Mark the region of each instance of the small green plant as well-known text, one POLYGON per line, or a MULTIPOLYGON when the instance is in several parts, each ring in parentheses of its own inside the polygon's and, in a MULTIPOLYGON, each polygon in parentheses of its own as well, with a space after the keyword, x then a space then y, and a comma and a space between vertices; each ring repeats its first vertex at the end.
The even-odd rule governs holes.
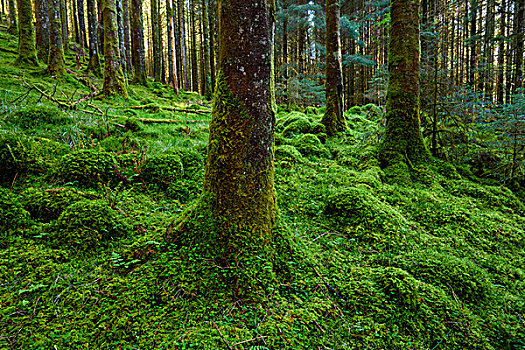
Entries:
POLYGON ((113 158, 112 154, 104 151, 100 151, 92 149, 85 149, 65 155, 58 164, 57 173, 60 178, 65 182, 71 182, 76 181, 82 185, 93 186, 97 184, 101 181, 107 181, 113 179, 115 173, 116 163, 113 158))

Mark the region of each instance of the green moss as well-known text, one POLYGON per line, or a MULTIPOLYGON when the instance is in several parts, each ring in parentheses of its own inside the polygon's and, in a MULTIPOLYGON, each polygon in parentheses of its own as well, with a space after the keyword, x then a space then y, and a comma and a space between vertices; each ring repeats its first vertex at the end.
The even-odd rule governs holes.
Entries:
POLYGON ((30 215, 23 207, 19 196, 7 189, 0 187, 0 230, 5 231, 0 234, 0 242, 9 239, 3 235, 6 231, 19 230, 26 227, 31 223, 31 219, 30 215))
POLYGON ((297 135, 307 133, 312 129, 312 126, 308 119, 304 118, 298 118, 298 119, 291 122, 284 128, 283 132, 283 136, 288 137, 295 135, 297 135))
POLYGON ((283 113, 277 116, 276 121, 276 130, 279 132, 283 132, 285 128, 289 126, 292 123, 299 121, 307 122, 310 123, 310 120, 304 113, 295 111, 294 112, 288 113, 283 113))
POLYGON ((86 193, 73 188, 62 187, 58 188, 41 189, 31 188, 27 189, 23 194, 23 201, 25 209, 30 213, 33 218, 45 222, 49 222, 58 218, 63 211, 70 205, 79 201, 90 198, 94 198, 93 194, 86 193))
POLYGON ((67 207, 58 218, 52 227, 53 231, 51 236, 54 241, 63 244, 70 245, 84 250, 93 249, 125 234, 130 229, 119 212, 110 208, 105 200, 82 200, 67 207))
POLYGON ((383 118, 384 114, 383 109, 380 107, 374 104, 369 104, 362 106, 361 112, 364 113, 366 118, 375 122, 379 121, 383 118))
POLYGON ((141 176, 144 181, 158 185, 165 189, 172 183, 181 178, 183 171, 183 164, 179 155, 177 154, 163 154, 150 157, 147 158, 142 171, 141 176))
POLYGON ((77 181, 79 184, 87 186, 95 186, 100 182, 106 182, 114 177, 116 164, 111 153, 92 149, 87 149, 70 153, 64 156, 57 165, 56 172, 63 182, 72 182, 77 181))
POLYGON ((360 106, 352 106, 347 112, 347 114, 356 115, 358 115, 362 113, 362 107, 360 106))
POLYGON ((33 128, 39 126, 51 126, 66 125, 71 123, 72 119, 66 116, 56 106, 32 105, 27 107, 19 109, 8 115, 7 120, 23 128, 33 128))
POLYGON ((282 160, 286 161, 295 162, 301 161, 302 157, 301 153, 293 146, 291 145, 280 145, 282 146, 277 146, 275 152, 275 156, 277 160, 282 160))
POLYGON ((127 134, 123 136, 111 136, 104 139, 99 142, 100 147, 108 152, 119 153, 124 153, 137 152, 142 149, 142 142, 138 139, 133 137, 132 135, 127 134))
POLYGON ((322 144, 318 136, 313 134, 307 134, 302 135, 297 138, 293 139, 292 143, 299 152, 303 155, 325 156, 325 157, 329 156, 329 152, 327 148, 322 144))

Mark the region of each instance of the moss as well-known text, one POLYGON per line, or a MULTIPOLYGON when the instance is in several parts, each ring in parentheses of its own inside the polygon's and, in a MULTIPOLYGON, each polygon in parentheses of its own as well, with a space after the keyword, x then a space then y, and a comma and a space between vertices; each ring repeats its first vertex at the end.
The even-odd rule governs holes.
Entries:
MULTIPOLYGON (((18 230, 27 227, 31 222, 31 218, 29 213, 23 207, 19 196, 7 189, 0 187, 0 229, 3 231, 18 230)), ((0 234, 1 241, 8 238, 0 234)))
POLYGON ((453 255, 425 250, 424 251, 410 252, 396 260, 396 265, 408 271, 415 277, 421 280, 434 285, 445 291, 452 297, 455 295, 462 301, 471 304, 484 304, 489 300, 494 292, 489 276, 482 268, 467 259, 461 259, 453 255))
POLYGON ((296 162, 300 161, 302 159, 302 155, 301 154, 294 146, 290 145, 280 145, 282 146, 277 146, 275 152, 275 156, 277 160, 283 160, 287 161, 296 162))
POLYGON ((402 162, 398 162, 391 165, 383 169, 383 171, 388 182, 392 184, 409 185, 412 181, 409 167, 406 163, 402 162))
POLYGON ((320 134, 326 134, 326 128, 324 124, 320 123, 316 123, 314 124, 313 124, 310 130, 311 130, 311 133, 319 135, 320 134))
POLYGON ((283 132, 283 136, 288 137, 295 135, 307 133, 311 130, 311 126, 310 122, 306 119, 301 118, 294 121, 290 123, 284 128, 283 132))
POLYGON ((24 206, 34 219, 45 222, 49 222, 58 218, 63 211, 70 205, 82 200, 94 198, 93 194, 86 193, 73 188, 61 187, 59 188, 40 189, 30 188, 23 192, 23 200, 24 206))
POLYGON ((18 13, 19 35, 18 55, 15 64, 20 65, 29 65, 38 66, 38 61, 36 53, 35 33, 33 23, 33 12, 30 0, 17 0, 18 13))
POLYGON ((92 249, 105 244, 115 238, 122 236, 130 229, 119 212, 110 208, 105 200, 83 200, 68 206, 60 215, 52 227, 53 231, 51 235, 52 239, 57 243, 69 245, 85 250, 92 249))
POLYGON ((141 177, 144 181, 158 185, 165 189, 172 183, 181 178, 183 171, 183 165, 180 156, 176 154, 162 154, 146 158, 141 177))
POLYGON ((277 118, 276 123, 276 130, 279 132, 283 132, 285 128, 289 126, 290 124, 298 121, 302 121, 302 123, 306 122, 311 123, 310 119, 304 114, 304 113, 295 111, 287 114, 283 114, 277 118))
POLYGON ((361 112, 364 113, 365 117, 368 119, 376 122, 382 119, 384 115, 382 108, 374 104, 368 104, 363 106, 362 107, 361 112))
POLYGON ((142 148, 142 143, 139 139, 132 137, 132 135, 127 134, 123 136, 111 136, 104 139, 99 142, 99 146, 105 150, 109 152, 118 153, 132 153, 140 151, 142 148))
POLYGON ((51 126, 66 125, 71 123, 72 119, 64 115, 64 113, 54 106, 32 105, 27 107, 19 109, 8 115, 7 120, 23 128, 33 128, 39 126, 51 126))
POLYGON ((387 298, 394 301, 398 305, 413 310, 418 308, 420 304, 419 289, 419 283, 411 274, 401 269, 393 267, 387 267, 381 271, 377 279, 377 282, 387 298))
POLYGON ((360 106, 353 106, 346 112, 349 114, 354 115, 358 115, 362 113, 362 107, 360 106))
POLYGON ((329 156, 329 152, 327 148, 323 145, 317 135, 309 134, 303 134, 297 138, 292 141, 292 143, 295 147, 298 150, 304 155, 325 156, 329 156))
POLYGON ((128 131, 135 132, 133 133, 139 132, 141 131, 143 127, 142 123, 135 119, 126 119, 125 125, 125 129, 128 131))
POLYGON ((115 161, 111 153, 92 149, 87 149, 70 153, 62 157, 61 161, 57 165, 57 175, 65 182, 71 182, 76 181, 85 186, 96 186, 100 181, 105 182, 113 178, 116 165, 115 161))

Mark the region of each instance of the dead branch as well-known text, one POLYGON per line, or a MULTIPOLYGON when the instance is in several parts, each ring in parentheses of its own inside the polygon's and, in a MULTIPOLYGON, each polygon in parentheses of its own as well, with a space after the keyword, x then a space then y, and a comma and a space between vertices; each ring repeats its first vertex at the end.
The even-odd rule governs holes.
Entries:
POLYGON ((127 107, 127 109, 136 110, 148 110, 157 111, 162 110, 169 111, 187 113, 204 114, 208 114, 211 112, 208 110, 203 110, 183 109, 175 107, 165 106, 159 106, 152 104, 146 104, 148 105, 138 106, 131 106, 127 107))

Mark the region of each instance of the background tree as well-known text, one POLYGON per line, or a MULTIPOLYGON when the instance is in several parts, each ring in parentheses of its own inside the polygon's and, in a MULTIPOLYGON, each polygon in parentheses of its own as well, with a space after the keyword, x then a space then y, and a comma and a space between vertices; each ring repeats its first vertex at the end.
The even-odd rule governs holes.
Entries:
POLYGON ((49 21, 48 4, 48 0, 35 0, 35 20, 36 18, 35 26, 36 38, 35 40, 37 52, 40 59, 46 61, 48 57, 49 53, 49 21))
POLYGON ((30 0, 17 0, 18 16, 18 21, 19 27, 18 31, 19 37, 18 52, 18 56, 16 60, 16 64, 29 64, 38 65, 35 46, 35 36, 33 22, 33 14, 30 0))
POLYGON ((8 33, 14 35, 18 33, 17 15, 16 6, 16 1, 14 0, 8 0, 9 14, 9 18, 8 33))
POLYGON ((327 135, 332 135, 338 132, 345 130, 346 125, 343 113, 343 83, 340 40, 340 28, 339 24, 340 18, 339 0, 326 0, 326 77, 325 81, 326 99, 326 112, 321 122, 326 126, 327 135))
POLYGON ((127 97, 127 90, 120 57, 118 35, 117 31, 116 0, 103 0, 103 9, 104 33, 105 37, 104 42, 104 81, 102 94, 106 96, 121 95, 119 96, 127 97))
POLYGON ((143 30, 142 13, 142 0, 131 0, 132 8, 132 27, 133 33, 132 37, 133 47, 133 52, 132 59, 135 72, 133 81, 140 84, 144 85, 147 83, 146 76, 145 64, 143 30))
POLYGON ((65 67, 62 34, 62 24, 60 6, 59 0, 49 0, 49 8, 50 30, 49 52, 47 72, 51 75, 63 75, 65 72, 65 67))
POLYGON ((390 9, 391 15, 391 23, 388 59, 388 68, 389 76, 387 92, 386 119, 386 127, 380 150, 380 160, 383 167, 402 162, 409 163, 424 161, 428 159, 429 155, 423 141, 420 129, 419 104, 420 62, 419 0, 392 0, 390 9))
POLYGON ((98 24, 97 17, 97 13, 95 5, 95 0, 87 0, 88 19, 89 41, 89 62, 87 67, 87 71, 98 76, 101 72, 100 71, 100 60, 98 50, 98 43, 97 30, 98 24))

